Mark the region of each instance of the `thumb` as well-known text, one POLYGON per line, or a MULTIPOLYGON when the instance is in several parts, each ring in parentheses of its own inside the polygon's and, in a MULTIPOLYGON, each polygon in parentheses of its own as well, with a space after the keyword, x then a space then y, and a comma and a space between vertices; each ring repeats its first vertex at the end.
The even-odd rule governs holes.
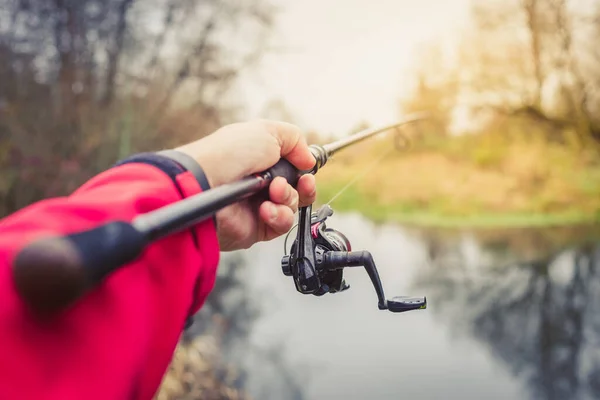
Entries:
POLYGON ((281 157, 285 158, 293 164, 297 168, 301 170, 306 170, 310 169, 315 165, 316 161, 309 148, 300 128, 292 124, 276 121, 266 121, 269 131, 277 140, 279 144, 281 157))

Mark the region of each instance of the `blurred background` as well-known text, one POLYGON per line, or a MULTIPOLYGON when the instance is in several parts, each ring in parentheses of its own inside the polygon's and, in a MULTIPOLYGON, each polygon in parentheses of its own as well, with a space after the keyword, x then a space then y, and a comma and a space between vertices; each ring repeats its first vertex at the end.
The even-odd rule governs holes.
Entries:
POLYGON ((405 315, 380 315, 364 271, 347 272, 351 291, 318 299, 297 294, 279 268, 284 242, 259 243, 248 252, 224 254, 217 285, 191 330, 185 334, 157 399, 342 399, 447 398, 584 399, 600 397, 600 288, 599 283, 600 153, 600 1, 596 0, 90 0, 0 0, 0 215, 6 215, 45 197, 67 195, 90 177, 132 153, 168 148, 205 136, 224 124, 255 118, 283 119, 301 126, 310 143, 324 143, 368 127, 390 123, 413 111, 430 111, 429 121, 403 130, 411 145, 405 152, 388 153, 390 137, 344 151, 318 175, 319 204, 329 200, 357 174, 386 152, 380 164, 331 203, 336 212, 330 223, 348 234, 355 247, 372 251, 387 291, 397 294, 427 294, 430 309, 405 315))

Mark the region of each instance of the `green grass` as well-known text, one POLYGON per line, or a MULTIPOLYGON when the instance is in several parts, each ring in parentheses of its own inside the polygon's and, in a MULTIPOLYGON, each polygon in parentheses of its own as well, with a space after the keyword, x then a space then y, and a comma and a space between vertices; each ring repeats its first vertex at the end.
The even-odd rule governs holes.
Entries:
MULTIPOLYGON (((600 223, 600 213, 594 214, 587 214, 575 209, 566 210, 562 212, 536 213, 527 213, 505 212, 498 213, 474 212, 467 212, 462 215, 454 215, 443 212, 443 204, 440 200, 440 205, 433 204, 429 207, 421 207, 408 203, 401 203, 390 205, 380 205, 376 196, 370 197, 361 194, 356 187, 350 187, 343 194, 333 201, 331 205, 335 210, 348 212, 353 211, 360 213, 376 222, 395 222, 407 225, 444 228, 460 228, 469 227, 481 229, 544 227, 575 225, 591 225, 600 223)), ((343 186, 338 184, 319 185, 317 204, 322 204, 330 200, 343 186)))

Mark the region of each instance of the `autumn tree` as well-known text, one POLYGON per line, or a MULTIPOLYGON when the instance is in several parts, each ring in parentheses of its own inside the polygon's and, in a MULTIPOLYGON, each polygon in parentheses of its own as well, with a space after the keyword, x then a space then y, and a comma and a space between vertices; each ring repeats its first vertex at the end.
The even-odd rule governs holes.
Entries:
POLYGON ((470 24, 464 28, 460 40, 454 48, 456 59, 449 63, 443 63, 443 58, 428 56, 419 61, 416 88, 408 102, 413 107, 429 109, 439 116, 453 115, 460 107, 469 109, 472 115, 485 112, 510 118, 526 118, 554 138, 560 138, 566 131, 574 132, 580 148, 592 142, 593 138, 600 139, 600 115, 598 108, 600 70, 597 66, 598 54, 595 38, 599 32, 598 9, 571 7, 567 0, 492 0, 472 3, 470 24))
MULTIPOLYGON (((430 113, 431 117, 427 126, 427 136, 445 135, 450 133, 453 113, 459 102, 458 79, 457 71, 440 46, 432 44, 422 48, 415 58, 409 95, 401 99, 400 106, 403 114, 426 111, 430 113)), ((423 124, 420 129, 425 129, 423 124)))
POLYGON ((118 159, 134 151, 155 150, 205 135, 233 114, 236 105, 229 95, 241 71, 254 65, 266 49, 274 10, 266 0, 237 1, 232 0, 0 0, 0 168, 4 177, 0 191, 3 215, 43 197, 68 193, 89 176, 108 167, 118 159))

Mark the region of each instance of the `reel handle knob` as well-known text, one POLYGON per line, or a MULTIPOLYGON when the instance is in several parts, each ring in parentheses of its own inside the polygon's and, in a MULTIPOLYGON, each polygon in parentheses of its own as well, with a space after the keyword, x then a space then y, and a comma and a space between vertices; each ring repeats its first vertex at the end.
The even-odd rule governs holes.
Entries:
POLYGON ((391 299, 386 300, 387 305, 387 309, 392 312, 396 313, 427 308, 427 302, 426 297, 416 297, 400 296, 396 296, 391 299))

